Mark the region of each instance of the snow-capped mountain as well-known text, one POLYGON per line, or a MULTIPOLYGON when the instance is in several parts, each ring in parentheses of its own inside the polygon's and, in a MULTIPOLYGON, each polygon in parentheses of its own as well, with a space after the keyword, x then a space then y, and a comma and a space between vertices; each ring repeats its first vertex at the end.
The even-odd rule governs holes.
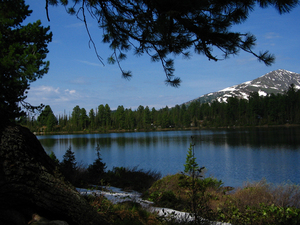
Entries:
POLYGON ((207 94, 195 99, 190 101, 184 104, 188 104, 194 101, 199 101, 202 103, 215 101, 216 100, 220 102, 227 102, 227 98, 232 97, 236 97, 241 98, 248 99, 250 92, 258 92, 260 96, 265 96, 272 93, 276 94, 279 93, 283 93, 288 89, 291 84, 295 84, 295 89, 300 89, 300 74, 281 69, 277 69, 279 70, 272 71, 256 79, 249 81, 230 87, 224 89, 219 91, 207 94))

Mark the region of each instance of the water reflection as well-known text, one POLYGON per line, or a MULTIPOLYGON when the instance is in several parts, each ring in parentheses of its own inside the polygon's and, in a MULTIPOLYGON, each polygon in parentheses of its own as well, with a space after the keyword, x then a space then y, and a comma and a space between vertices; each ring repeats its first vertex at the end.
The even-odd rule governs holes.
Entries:
POLYGON ((56 143, 57 143, 57 139, 51 138, 47 138, 49 139, 42 139, 42 142, 40 139, 40 141, 42 144, 44 148, 51 148, 55 147, 56 143))
POLYGON ((233 146, 243 146, 248 145, 254 148, 260 147, 269 148, 271 149, 280 147, 297 149, 300 145, 299 132, 299 128, 255 128, 251 130, 232 132, 227 132, 226 135, 228 145, 233 146))
POLYGON ((298 150, 300 146, 300 128, 295 127, 284 128, 223 129, 186 131, 152 132, 130 133, 94 134, 64 135, 50 135, 38 137, 45 149, 49 154, 52 150, 61 161, 67 148, 71 146, 73 151, 75 152, 76 160, 85 164, 91 164, 96 158, 95 149, 98 143, 101 148, 101 152, 103 160, 111 170, 113 166, 125 166, 133 167, 138 165, 140 168, 160 171, 162 175, 173 174, 177 172, 183 171, 187 151, 192 135, 195 143, 195 156, 199 165, 207 167, 207 175, 212 175, 232 186, 239 186, 246 180, 258 180, 264 177, 271 182, 278 183, 289 180, 296 183, 300 183, 299 171, 300 167, 298 163, 300 158, 300 153, 298 150))

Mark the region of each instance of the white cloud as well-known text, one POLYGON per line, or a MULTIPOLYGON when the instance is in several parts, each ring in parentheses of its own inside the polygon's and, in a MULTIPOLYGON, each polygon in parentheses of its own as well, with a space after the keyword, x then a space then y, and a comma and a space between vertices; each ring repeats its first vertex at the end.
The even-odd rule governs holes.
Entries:
POLYGON ((47 96, 55 94, 60 94, 59 87, 55 88, 50 86, 46 86, 42 85, 42 86, 35 87, 31 87, 30 89, 30 93, 34 92, 35 95, 40 96, 47 96))
POLYGON ((76 92, 76 90, 72 90, 66 89, 65 92, 71 95, 74 95, 76 92))
POLYGON ((81 60, 77 60, 80 62, 88 65, 97 66, 102 66, 98 63, 94 63, 87 61, 81 60))
POLYGON ((42 103, 48 105, 60 104, 66 102, 70 102, 81 97, 79 94, 77 94, 76 90, 71 90, 67 89, 64 91, 60 91, 59 87, 46 86, 42 85, 44 86, 31 87, 29 91, 27 100, 32 104, 38 104, 42 103))

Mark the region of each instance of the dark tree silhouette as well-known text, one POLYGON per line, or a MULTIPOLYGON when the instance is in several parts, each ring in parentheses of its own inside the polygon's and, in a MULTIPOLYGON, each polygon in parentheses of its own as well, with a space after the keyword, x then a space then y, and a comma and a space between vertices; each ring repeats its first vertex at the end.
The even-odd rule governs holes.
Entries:
POLYGON ((204 55, 210 60, 216 61, 224 59, 231 55, 235 55, 241 50, 252 54, 267 65, 271 65, 274 61, 274 56, 267 51, 256 53, 253 50, 256 40, 255 36, 249 33, 231 32, 231 26, 245 22, 249 15, 256 5, 265 8, 271 6, 275 7, 280 14, 288 12, 299 4, 299 0, 252 0, 248 1, 240 0, 184 0, 79 0, 75 1, 63 0, 46 0, 46 9, 48 13, 48 4, 55 5, 61 4, 68 8, 68 12, 75 15, 84 22, 90 39, 90 43, 94 46, 97 56, 102 63, 103 59, 98 55, 96 47, 88 29, 86 15, 88 13, 96 20, 103 33, 102 41, 109 44, 113 54, 107 59, 111 63, 117 63, 121 70, 122 74, 126 79, 131 77, 131 71, 124 71, 120 65, 120 61, 126 58, 126 51, 132 49, 136 55, 148 54, 153 62, 161 62, 166 76, 166 83, 176 87, 180 84, 180 77, 174 77, 174 62, 170 55, 182 55, 188 58, 190 57, 190 50, 194 50, 195 53, 204 55))
POLYGON ((30 15, 32 11, 28 9, 29 6, 25 5, 24 0, 1 0, 0 3, 0 84, 0 111, 1 125, 14 122, 15 118, 25 115, 21 107, 33 110, 38 108, 42 108, 42 105, 38 107, 34 107, 25 101, 29 87, 31 82, 35 81, 48 72, 49 66, 49 61, 44 61, 48 52, 48 44, 52 39, 52 33, 49 33, 49 27, 44 28, 39 20, 34 23, 25 25, 22 24, 26 17, 30 15))

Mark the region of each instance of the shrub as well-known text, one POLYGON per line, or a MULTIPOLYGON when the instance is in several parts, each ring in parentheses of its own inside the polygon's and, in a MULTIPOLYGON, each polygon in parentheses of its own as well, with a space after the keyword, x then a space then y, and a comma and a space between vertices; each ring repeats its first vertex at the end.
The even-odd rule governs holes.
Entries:
POLYGON ((254 224, 261 225, 270 224, 274 225, 278 224, 283 225, 295 225, 300 223, 300 209, 294 208, 288 208, 280 207, 273 205, 266 205, 262 203, 257 206, 246 206, 242 208, 237 207, 233 202, 226 202, 226 207, 218 208, 217 220, 224 221, 228 222, 232 224, 254 224))
POLYGON ((113 169, 108 171, 105 175, 104 179, 107 184, 118 187, 137 191, 142 192, 146 191, 147 189, 151 187, 151 185, 161 177, 161 174, 155 171, 150 170, 146 171, 142 169, 137 169, 137 167, 130 168, 120 167, 114 167, 113 169))
POLYGON ((273 204, 280 207, 293 207, 300 208, 300 186, 290 183, 284 183, 277 185, 272 184, 267 182, 265 178, 260 181, 251 183, 249 182, 245 183, 244 187, 238 189, 234 194, 235 197, 239 199, 243 199, 244 204, 251 205, 258 205, 259 203, 263 203, 267 205, 271 205, 273 204))
POLYGON ((154 192, 149 196, 149 200, 153 201, 156 204, 162 207, 171 208, 178 208, 178 204, 181 204, 182 201, 175 195, 173 191, 169 190, 171 191, 166 191, 159 193, 161 192, 154 192))
MULTIPOLYGON (((178 210, 183 211, 187 211, 191 212, 190 206, 191 200, 190 202, 192 192, 190 189, 191 177, 182 173, 178 173, 178 174, 166 176, 159 180, 154 183, 148 191, 143 197, 148 199, 153 202, 157 205, 161 207, 167 207, 178 210)), ((210 190, 210 193, 213 193, 213 189, 216 192, 222 192, 221 186, 222 182, 216 179, 212 178, 206 178, 202 179, 196 179, 196 186, 200 185, 205 188, 210 190)), ((202 198, 200 191, 194 194, 197 198, 197 201, 204 198, 213 198, 216 194, 214 193, 213 195, 206 192, 202 193, 202 198)), ((203 206, 199 206, 200 209, 203 206)))
POLYGON ((215 214, 217 217, 216 219, 232 223, 233 224, 300 224, 300 211, 297 199, 299 199, 299 186, 292 184, 287 184, 275 185, 268 183, 264 179, 260 181, 252 183, 246 183, 244 187, 238 189, 230 195, 226 196, 217 204, 215 214))
POLYGON ((222 187, 224 183, 222 181, 212 177, 208 177, 200 180, 198 180, 199 183, 203 183, 201 184, 206 188, 211 188, 217 190, 221 188, 222 188, 222 187))
POLYGON ((94 208, 107 219, 108 223, 114 225, 138 225, 142 224, 153 225, 157 225, 162 224, 158 219, 155 214, 153 214, 142 208, 140 204, 133 202, 127 201, 120 203, 114 205, 103 196, 98 196, 94 197, 90 196, 86 198, 94 208))
POLYGON ((276 205, 283 207, 293 207, 300 208, 300 186, 295 184, 289 183, 283 183, 283 184, 276 186, 272 192, 276 202, 276 205))

